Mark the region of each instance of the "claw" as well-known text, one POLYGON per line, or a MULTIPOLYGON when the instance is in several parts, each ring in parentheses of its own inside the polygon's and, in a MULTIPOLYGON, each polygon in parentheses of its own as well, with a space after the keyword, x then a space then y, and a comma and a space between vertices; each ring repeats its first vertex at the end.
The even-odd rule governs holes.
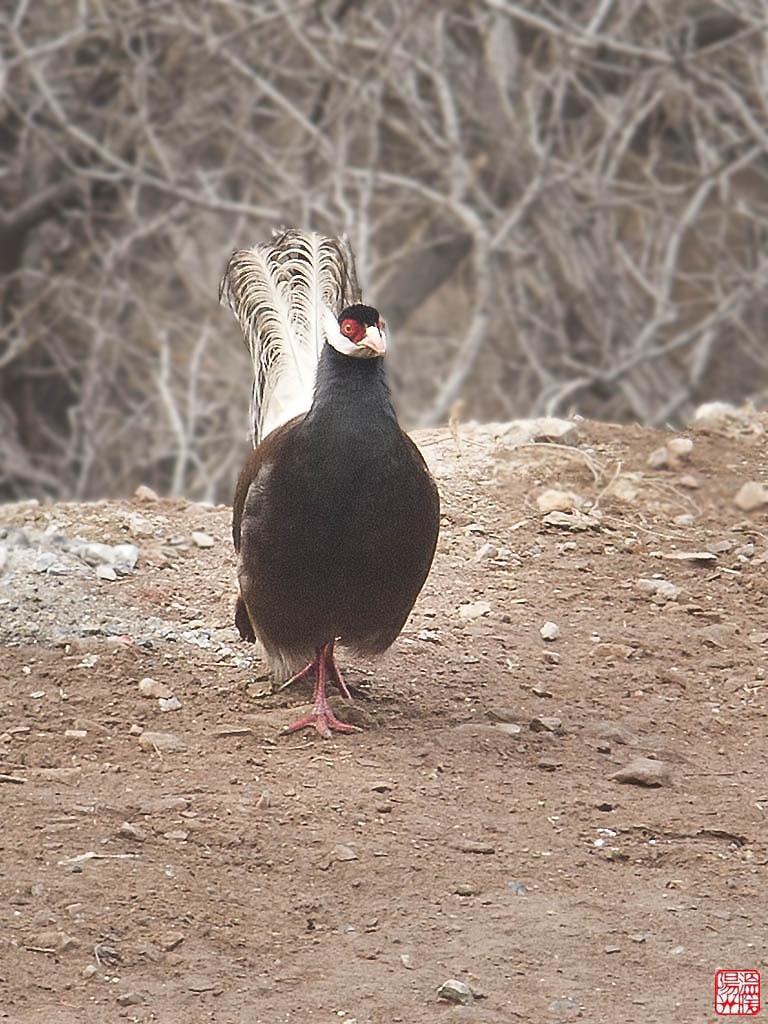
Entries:
POLYGON ((333 650, 335 638, 318 649, 314 660, 280 687, 281 691, 290 684, 314 672, 316 678, 313 696, 313 707, 311 712, 283 730, 284 735, 309 727, 314 727, 323 738, 332 738, 332 731, 347 732, 361 731, 358 727, 342 722, 336 717, 326 697, 326 682, 329 680, 334 683, 344 696, 349 699, 350 693, 337 667, 333 650))

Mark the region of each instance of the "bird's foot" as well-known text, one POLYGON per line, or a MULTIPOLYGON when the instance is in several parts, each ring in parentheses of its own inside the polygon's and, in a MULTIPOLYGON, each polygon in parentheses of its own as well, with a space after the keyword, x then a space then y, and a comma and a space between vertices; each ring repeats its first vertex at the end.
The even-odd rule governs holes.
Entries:
POLYGON ((314 690, 312 711, 284 730, 285 733, 291 733, 307 727, 314 727, 323 738, 331 738, 332 731, 343 732, 360 731, 357 727, 343 722, 336 718, 326 696, 326 683, 331 680, 339 689, 346 698, 351 697, 336 665, 333 650, 335 641, 333 639, 317 650, 315 659, 305 668, 295 675, 288 683, 304 677, 314 672, 316 681, 314 690))
POLYGON ((293 733, 304 728, 314 727, 321 736, 326 739, 332 738, 332 731, 348 733, 361 730, 357 727, 339 720, 335 715, 329 703, 325 702, 316 702, 311 712, 283 730, 285 734, 293 733))

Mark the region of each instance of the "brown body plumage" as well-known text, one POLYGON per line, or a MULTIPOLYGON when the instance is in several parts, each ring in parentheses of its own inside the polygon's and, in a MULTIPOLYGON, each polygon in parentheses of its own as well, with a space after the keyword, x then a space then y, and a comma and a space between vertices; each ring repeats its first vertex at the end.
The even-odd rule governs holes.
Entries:
POLYGON ((328 326, 319 358, 311 408, 269 433, 248 458, 237 485, 233 514, 233 539, 239 555, 239 595, 235 620, 244 639, 260 639, 277 675, 284 677, 308 664, 317 674, 315 709, 295 726, 314 725, 325 735, 344 726, 332 714, 325 698, 325 682, 332 681, 346 692, 332 656, 335 640, 362 654, 375 654, 388 648, 403 627, 430 568, 438 533, 439 509, 438 491, 416 446, 399 427, 384 376, 384 332, 376 310, 358 304, 338 313, 339 337, 328 326))

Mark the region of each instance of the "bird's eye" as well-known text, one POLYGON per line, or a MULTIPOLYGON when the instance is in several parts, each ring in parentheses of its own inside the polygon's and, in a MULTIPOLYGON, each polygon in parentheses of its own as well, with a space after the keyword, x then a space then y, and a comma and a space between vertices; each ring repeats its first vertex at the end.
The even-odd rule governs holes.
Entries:
POLYGON ((360 327, 358 323, 351 319, 344 319, 341 324, 341 330, 344 335, 354 341, 358 340, 358 336, 360 332, 360 327))

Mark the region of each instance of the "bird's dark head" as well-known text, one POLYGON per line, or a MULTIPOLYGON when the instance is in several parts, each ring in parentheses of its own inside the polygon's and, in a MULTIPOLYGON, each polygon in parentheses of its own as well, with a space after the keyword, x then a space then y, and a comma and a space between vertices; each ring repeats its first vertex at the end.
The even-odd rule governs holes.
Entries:
POLYGON ((375 358, 383 356, 386 350, 386 332, 378 311, 373 307, 362 304, 355 304, 345 308, 337 318, 330 310, 326 309, 325 321, 326 339, 331 346, 341 354, 357 358, 375 358))

